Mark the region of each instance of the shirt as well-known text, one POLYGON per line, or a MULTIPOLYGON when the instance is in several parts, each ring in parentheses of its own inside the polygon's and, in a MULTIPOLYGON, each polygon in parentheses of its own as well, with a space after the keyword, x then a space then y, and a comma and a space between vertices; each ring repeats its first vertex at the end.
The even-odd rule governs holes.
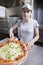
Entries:
POLYGON ((31 19, 28 23, 24 23, 23 20, 18 20, 18 36, 20 39, 22 41, 27 44, 28 42, 29 44, 29 40, 30 41, 33 39, 34 35, 34 29, 39 26, 38 22, 35 20, 31 19))

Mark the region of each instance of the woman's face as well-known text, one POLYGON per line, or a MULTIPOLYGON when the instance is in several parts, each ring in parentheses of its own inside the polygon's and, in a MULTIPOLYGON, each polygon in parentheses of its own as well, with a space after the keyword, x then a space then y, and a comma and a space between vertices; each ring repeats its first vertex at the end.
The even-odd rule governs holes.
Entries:
POLYGON ((22 16, 23 14, 23 19, 26 20, 28 20, 29 19, 31 15, 31 11, 27 8, 23 8, 23 12, 22 16))

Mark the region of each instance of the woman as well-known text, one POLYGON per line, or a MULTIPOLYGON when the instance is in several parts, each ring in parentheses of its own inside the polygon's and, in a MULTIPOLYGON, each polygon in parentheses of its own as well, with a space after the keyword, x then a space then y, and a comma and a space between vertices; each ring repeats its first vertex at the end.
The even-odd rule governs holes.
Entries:
POLYGON ((18 27, 18 36, 20 39, 21 40, 26 43, 27 47, 29 48, 33 47, 35 42, 39 39, 39 27, 38 29, 39 25, 38 22, 35 20, 31 19, 31 15, 32 11, 31 5, 27 4, 24 4, 22 8, 22 14, 23 18, 20 20, 18 20, 18 21, 14 26, 10 28, 10 37, 14 38, 12 37, 14 37, 13 31, 18 27))

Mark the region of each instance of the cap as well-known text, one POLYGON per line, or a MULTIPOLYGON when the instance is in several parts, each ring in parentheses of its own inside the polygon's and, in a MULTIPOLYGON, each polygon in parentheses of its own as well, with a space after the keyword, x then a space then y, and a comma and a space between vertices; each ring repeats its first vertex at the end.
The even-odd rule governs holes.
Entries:
POLYGON ((22 9, 26 7, 27 8, 30 10, 32 10, 32 6, 29 4, 24 4, 22 8, 22 9))

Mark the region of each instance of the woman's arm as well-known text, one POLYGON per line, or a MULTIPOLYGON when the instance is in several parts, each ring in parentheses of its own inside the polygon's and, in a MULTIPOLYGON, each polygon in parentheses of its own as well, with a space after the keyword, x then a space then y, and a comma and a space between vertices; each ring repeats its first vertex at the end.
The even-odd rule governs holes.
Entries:
POLYGON ((37 28, 39 27, 35 28, 35 36, 28 44, 29 49, 30 48, 33 47, 35 42, 38 41, 39 37, 39 28, 37 28))
POLYGON ((13 31, 18 27, 18 23, 15 24, 15 25, 10 28, 9 32, 10 38, 14 38, 14 35, 13 31))
POLYGON ((33 40, 31 40, 34 44, 37 40, 38 42, 39 36, 39 28, 37 28, 39 27, 35 28, 35 38, 34 36, 33 40))

